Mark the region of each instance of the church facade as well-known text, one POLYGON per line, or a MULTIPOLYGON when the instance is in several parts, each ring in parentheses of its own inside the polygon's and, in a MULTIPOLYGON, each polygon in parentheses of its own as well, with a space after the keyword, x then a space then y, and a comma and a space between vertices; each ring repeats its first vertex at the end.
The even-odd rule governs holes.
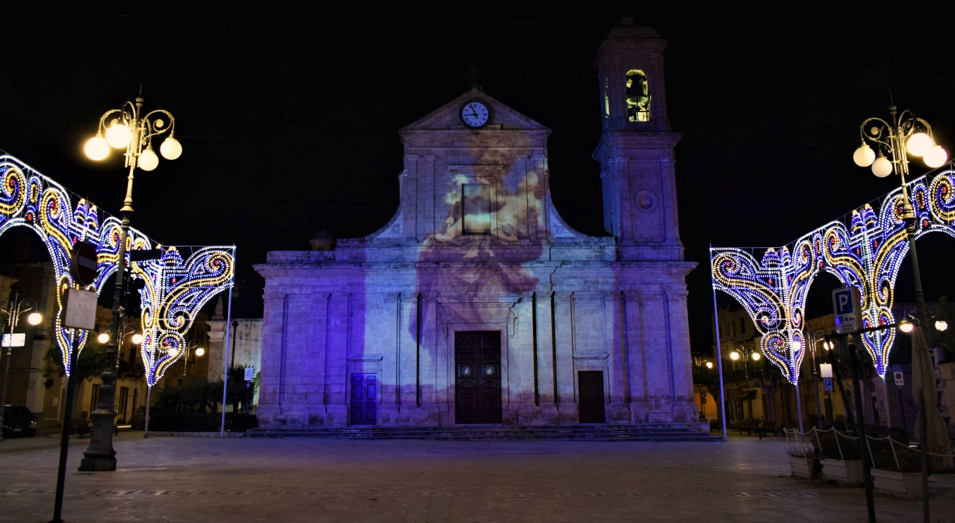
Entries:
POLYGON ((474 88, 400 131, 404 154, 399 207, 390 222, 369 237, 341 240, 326 250, 273 252, 256 269, 265 279, 259 422, 263 427, 440 426, 471 424, 547 425, 593 423, 695 422, 698 418, 692 394, 685 277, 696 265, 685 261, 679 237, 673 159, 679 135, 669 130, 662 69, 665 42, 652 30, 624 22, 602 44, 595 63, 600 86, 603 133, 593 157, 600 162, 606 237, 586 236, 567 226, 553 206, 548 187, 547 141, 550 130, 474 88))

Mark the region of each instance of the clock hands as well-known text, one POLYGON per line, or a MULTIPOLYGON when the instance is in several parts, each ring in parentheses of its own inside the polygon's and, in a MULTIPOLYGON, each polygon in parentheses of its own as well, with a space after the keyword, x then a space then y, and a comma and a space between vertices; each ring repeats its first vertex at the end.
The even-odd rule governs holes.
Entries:
POLYGON ((460 116, 463 122, 470 127, 477 128, 483 126, 489 118, 489 111, 481 102, 472 102, 464 105, 461 110, 460 116))

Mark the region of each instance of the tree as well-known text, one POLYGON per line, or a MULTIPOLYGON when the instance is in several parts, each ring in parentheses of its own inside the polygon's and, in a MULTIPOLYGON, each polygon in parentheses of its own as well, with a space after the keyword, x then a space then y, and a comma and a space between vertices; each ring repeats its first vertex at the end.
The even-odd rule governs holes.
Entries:
MULTIPOLYGON (((91 381, 102 373, 105 366, 106 358, 104 348, 98 345, 94 346, 88 343, 80 352, 72 368, 73 379, 73 397, 77 397, 83 379, 91 381)), ((60 349, 57 345, 53 345, 48 350, 44 357, 46 361, 43 377, 51 377, 54 373, 61 377, 65 376, 65 370, 60 349)), ((70 419, 74 418, 76 409, 80 408, 79 402, 74 402, 73 412, 69 413, 70 419)))

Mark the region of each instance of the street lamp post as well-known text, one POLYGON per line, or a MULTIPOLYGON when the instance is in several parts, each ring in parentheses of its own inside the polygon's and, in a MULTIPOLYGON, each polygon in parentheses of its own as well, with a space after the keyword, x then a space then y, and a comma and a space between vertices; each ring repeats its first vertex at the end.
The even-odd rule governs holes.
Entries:
POLYGON ((126 261, 126 245, 133 213, 132 194, 135 168, 139 167, 144 171, 153 171, 158 165, 158 157, 152 148, 152 137, 168 133, 160 147, 161 156, 172 161, 181 155, 182 147, 174 137, 175 119, 167 110, 155 110, 143 115, 143 99, 140 95, 132 102, 127 101, 121 108, 108 111, 101 116, 96 136, 87 141, 84 150, 89 158, 98 161, 108 157, 110 148, 125 149, 125 165, 128 169, 126 196, 121 210, 122 220, 116 282, 114 292, 111 325, 111 336, 104 351, 106 361, 100 389, 99 403, 91 415, 93 426, 90 444, 81 463, 80 471, 111 471, 116 469, 115 451, 112 446, 112 427, 115 416, 114 405, 117 373, 116 364, 118 336, 125 314, 122 302, 128 283, 128 271, 126 261))
POLYGON ((817 330, 813 334, 812 367, 813 365, 813 379, 815 395, 817 406, 817 427, 821 429, 823 425, 823 418, 820 395, 818 384, 819 367, 816 361, 816 353, 819 343, 821 342, 825 343, 825 331, 821 330, 817 330))
MULTIPOLYGON (((702 374, 704 368, 708 371, 712 370, 714 366, 708 357, 700 355, 692 355, 694 366, 702 374)), ((698 383, 700 396, 700 421, 707 421, 705 410, 707 401, 706 396, 706 392, 703 391, 704 383, 698 383)))
MULTIPOLYGON (((761 355, 758 350, 747 348, 744 343, 738 343, 736 348, 730 352, 730 359, 735 362, 741 359, 743 360, 744 372, 744 378, 746 381, 747 388, 750 387, 748 372, 748 362, 751 358, 755 363, 761 359, 761 355)), ((749 407, 749 415, 751 419, 753 416, 753 410, 752 401, 749 397, 749 393, 747 390, 747 400, 749 407)))
POLYGON ((202 357, 205 353, 205 349, 200 346, 200 342, 197 340, 190 341, 183 359, 184 363, 183 377, 187 376, 188 363, 190 354, 194 354, 196 358, 202 357))
MULTIPOLYGON (((921 281, 915 240, 917 219, 908 190, 906 177, 909 173, 908 156, 921 157, 927 166, 933 168, 941 167, 947 160, 947 152, 934 142, 931 127, 928 122, 907 110, 898 113, 895 104, 890 102, 890 122, 879 118, 867 118, 860 127, 862 143, 853 156, 855 163, 861 167, 870 167, 877 177, 885 177, 895 172, 899 173, 903 198, 902 216, 911 253, 914 292, 920 321, 925 320, 927 313, 921 281), (877 147, 875 153, 867 142, 877 147)), ((919 435, 923 466, 923 520, 927 522, 929 518, 927 493, 926 464, 927 434, 923 427, 919 435)), ((921 419, 925 420, 926 414, 924 402, 920 401, 921 419)))
POLYGON ((915 297, 921 319, 927 315, 921 281, 915 240, 916 226, 916 217, 907 186, 906 176, 909 175, 908 156, 921 157, 926 165, 934 169, 945 164, 947 160, 947 152, 933 141, 931 126, 924 119, 916 117, 911 111, 905 110, 899 114, 893 102, 889 107, 890 121, 875 117, 866 119, 860 127, 860 132, 862 143, 853 156, 854 162, 861 167, 870 167, 874 175, 881 178, 888 176, 894 172, 899 173, 902 192, 902 217, 906 225, 906 233, 911 253, 915 297), (870 143, 876 147, 876 152, 870 147, 870 143))
MULTIPOLYGON (((40 313, 35 311, 37 303, 31 299, 19 300, 19 291, 17 291, 13 300, 5 303, 6 308, 0 308, 0 313, 7 314, 7 322, 0 322, 0 338, 2 347, 6 349, 4 356, 5 360, 4 379, 2 390, 0 394, 0 428, 3 424, 3 411, 6 404, 6 395, 9 378, 9 369, 13 346, 23 346, 14 342, 16 328, 18 324, 19 317, 25 314, 30 313, 27 317, 27 322, 34 326, 38 325, 42 320, 40 313), (8 336, 4 337, 4 329, 7 325, 9 329, 8 336)), ((0 431, 0 441, 3 441, 2 429, 0 431)))

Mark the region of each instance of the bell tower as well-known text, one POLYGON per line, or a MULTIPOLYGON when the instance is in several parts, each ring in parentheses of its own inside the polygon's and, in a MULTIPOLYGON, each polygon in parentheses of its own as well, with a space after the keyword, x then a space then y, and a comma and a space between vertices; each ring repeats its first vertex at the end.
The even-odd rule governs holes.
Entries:
POLYGON ((653 29, 634 25, 632 18, 626 17, 620 25, 612 29, 607 39, 602 43, 595 60, 599 83, 602 136, 593 156, 601 165, 601 172, 605 230, 616 238, 618 260, 683 260, 683 249, 679 237, 674 165, 674 149, 681 135, 671 131, 667 113, 663 66, 663 53, 667 43, 653 29))

